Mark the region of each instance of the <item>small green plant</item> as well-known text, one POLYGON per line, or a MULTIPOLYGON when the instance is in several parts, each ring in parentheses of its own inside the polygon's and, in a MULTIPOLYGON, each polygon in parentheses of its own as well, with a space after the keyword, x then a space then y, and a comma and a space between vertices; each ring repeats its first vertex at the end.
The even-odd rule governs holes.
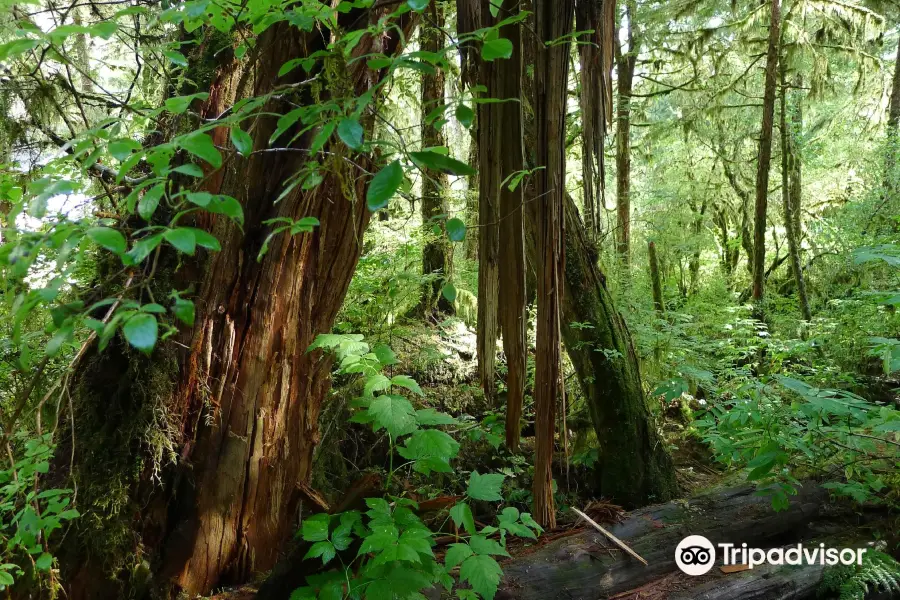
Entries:
POLYGON ((819 598, 831 598, 836 596, 840 600, 863 600, 872 592, 900 592, 900 563, 887 554, 870 549, 863 556, 862 565, 840 565, 827 568, 824 574, 818 592, 819 598))
POLYGON ((10 586, 27 571, 21 565, 27 565, 40 577, 50 577, 54 559, 50 551, 50 537, 68 521, 79 516, 78 510, 70 507, 72 496, 72 489, 38 489, 38 478, 49 471, 49 462, 53 453, 50 434, 34 437, 20 434, 17 441, 24 451, 22 457, 8 468, 0 471, 0 540, 3 550, 3 561, 0 565, 0 591, 10 586))
MULTIPOLYGON (((365 598, 369 600, 400 598, 420 598, 422 591, 439 584, 449 592, 454 588, 453 570, 459 566, 459 580, 470 586, 455 591, 460 599, 493 598, 503 572, 494 556, 508 556, 505 539, 510 535, 535 539, 542 530, 529 514, 508 506, 499 514, 497 526, 477 527, 471 505, 473 501, 497 502, 503 500, 501 490, 505 476, 501 473, 481 474, 476 471, 470 474, 464 497, 450 509, 447 518, 452 520, 457 530, 457 541, 449 546, 442 565, 434 556, 434 532, 416 515, 417 503, 406 497, 366 498, 368 509, 365 513, 350 511, 335 515, 319 514, 304 520, 300 534, 305 541, 313 543, 305 559, 320 558, 325 566, 336 560, 340 567, 307 579, 307 585, 293 592, 292 600, 319 598, 365 598)), ((422 395, 418 382, 405 375, 386 376, 382 370, 398 363, 394 353, 386 346, 369 347, 360 334, 329 334, 319 336, 310 348, 334 352, 339 362, 338 371, 344 375, 357 374, 363 376, 363 393, 352 405, 358 409, 350 421, 370 425, 375 432, 384 431, 389 440, 391 463, 386 484, 387 491, 399 472, 408 469, 422 474, 455 472, 450 463, 459 451, 460 444, 441 427, 461 425, 454 417, 430 408, 416 409, 404 394, 422 395), (407 461, 397 465, 393 464, 395 453, 407 461)))

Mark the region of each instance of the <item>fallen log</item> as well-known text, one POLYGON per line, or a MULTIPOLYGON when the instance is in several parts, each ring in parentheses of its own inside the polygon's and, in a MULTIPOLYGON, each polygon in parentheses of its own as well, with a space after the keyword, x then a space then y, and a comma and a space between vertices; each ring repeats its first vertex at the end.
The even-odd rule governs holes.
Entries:
MULTIPOLYGON (((628 556, 593 528, 551 543, 532 553, 509 560, 503 565, 504 577, 498 597, 507 600, 549 600, 558 598, 568 600, 609 598, 661 580, 675 572, 681 588, 690 589, 686 596, 671 595, 671 598, 746 599, 806 597, 777 595, 781 585, 794 585, 799 592, 806 593, 810 590, 792 575, 774 579, 767 568, 757 567, 750 572, 727 575, 728 592, 719 583, 704 591, 695 589, 705 578, 692 578, 679 572, 674 559, 676 545, 688 535, 703 535, 715 545, 720 543, 747 544, 751 547, 769 548, 802 541, 822 534, 822 528, 846 517, 829 505, 827 492, 814 485, 807 485, 792 498, 787 509, 778 513, 773 510, 769 498, 758 495, 751 486, 712 492, 687 500, 679 500, 634 511, 623 522, 609 527, 610 532, 647 560, 647 566, 628 556)), ((818 582, 822 571, 812 568, 802 573, 811 582, 818 582)), ((852 522, 837 526, 839 530, 852 527, 852 522)), ((634 598, 654 598, 648 593, 634 598)))

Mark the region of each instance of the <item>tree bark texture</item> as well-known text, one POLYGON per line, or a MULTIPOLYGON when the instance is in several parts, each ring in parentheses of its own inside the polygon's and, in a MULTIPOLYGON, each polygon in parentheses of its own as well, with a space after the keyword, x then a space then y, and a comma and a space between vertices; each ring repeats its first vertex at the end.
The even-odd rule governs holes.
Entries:
POLYGON ((617 90, 618 94, 617 115, 617 147, 616 151, 617 181, 617 253, 626 271, 630 260, 631 214, 631 146, 630 141, 631 119, 631 98, 634 74, 638 52, 635 41, 633 20, 636 12, 634 2, 628 1, 626 5, 627 36, 628 48, 627 53, 623 53, 620 43, 617 39, 617 90))
POLYGON ((801 250, 800 246, 802 226, 801 218, 802 184, 801 176, 802 160, 797 139, 802 133, 802 108, 796 92, 789 94, 786 78, 786 68, 783 63, 780 70, 781 74, 780 121, 782 153, 782 199, 784 223, 792 272, 795 282, 802 316, 805 321, 811 321, 811 314, 801 262, 801 250))
POLYGON ((672 498, 677 492, 674 476, 674 467, 656 428, 643 392, 639 363, 630 334, 606 287, 605 278, 596 266, 585 232, 573 200, 568 196, 565 209, 566 231, 564 290, 562 306, 562 333, 568 355, 574 367, 590 412, 600 449, 592 483, 595 493, 629 506, 639 506, 672 498), (594 327, 589 329, 574 327, 572 323, 589 323, 594 327))
POLYGON ((648 246, 649 268, 654 306, 657 313, 661 315, 665 313, 665 306, 663 296, 656 246, 654 241, 649 241, 648 246))
POLYGON ((544 167, 536 176, 536 236, 538 253, 537 268, 537 311, 535 389, 535 469, 533 491, 534 502, 533 513, 537 522, 546 527, 556 526, 551 467, 554 445, 556 406, 562 390, 561 371, 560 305, 564 291, 565 196, 565 125, 568 76, 569 42, 557 42, 573 30, 574 0, 535 0, 534 7, 537 41, 534 84, 535 94, 536 164, 544 167), (556 41, 551 47, 544 44, 556 41))
MULTIPOLYGON (((826 491, 809 484, 792 497, 788 508, 780 512, 773 511, 768 497, 757 495, 753 485, 705 493, 696 497, 633 511, 623 522, 605 527, 646 560, 646 566, 617 549, 605 536, 588 526, 583 532, 554 541, 535 552, 511 559, 504 564, 504 576, 500 591, 503 597, 518 600, 545 600, 549 598, 588 599, 620 597, 724 600, 747 599, 763 600, 814 598, 821 568, 791 567, 782 570, 759 567, 744 573, 722 574, 716 566, 705 577, 692 577, 679 572, 674 561, 675 547, 686 535, 702 535, 714 543, 747 543, 749 547, 769 548, 802 542, 811 548, 811 540, 819 540, 818 528, 846 533, 862 522, 847 515, 842 521, 833 517, 837 511, 828 505, 826 491), (671 589, 665 590, 664 577, 673 577, 671 589), (646 595, 639 593, 646 584, 646 595)), ((865 541, 865 533, 861 532, 858 541, 865 541)), ((715 564, 722 565, 718 555, 715 564)))
MULTIPOLYGON (((451 265, 449 244, 446 235, 434 235, 431 231, 436 222, 435 217, 448 214, 449 210, 446 194, 448 179, 446 174, 437 169, 423 168, 421 211, 423 232, 427 240, 423 247, 423 275, 434 277, 433 281, 425 282, 420 306, 423 314, 427 315, 437 309, 445 313, 452 313, 453 307, 440 291, 450 274, 451 265)), ((439 66, 432 71, 423 72, 421 83, 421 131, 423 148, 446 146, 446 140, 439 120, 433 123, 427 123, 427 115, 445 103, 445 73, 439 66)), ((428 25, 420 28, 420 43, 423 51, 438 53, 443 51, 444 46, 443 29, 445 21, 445 3, 435 0, 425 9, 428 25)))
POLYGON ((755 219, 754 223, 752 300, 757 303, 763 299, 765 280, 765 240, 768 192, 772 143, 772 136, 778 72, 777 69, 779 54, 781 20, 780 9, 780 0, 771 0, 771 10, 764 87, 763 111, 758 153, 755 192, 755 219))
MULTIPOLYGON (((500 264, 499 317, 507 366, 506 446, 513 452, 518 450, 525 390, 527 349, 526 342, 526 271, 524 237, 524 185, 519 185, 512 192, 507 183, 495 191, 499 195, 500 221, 499 226, 500 264)), ((494 133, 500 137, 499 176, 494 179, 498 184, 524 168, 523 112, 521 99, 523 91, 523 43, 521 25, 517 23, 500 28, 500 36, 513 41, 513 51, 510 58, 495 65, 492 71, 492 82, 488 93, 498 98, 514 100, 493 105, 497 127, 494 133)), ((505 0, 501 6, 502 19, 518 13, 518 0, 505 0)))
POLYGON ((898 43, 889 107, 887 127, 887 149, 885 159, 884 190, 886 201, 890 201, 896 193, 897 183, 896 169, 898 149, 898 130, 900 130, 900 43, 898 43))
MULTIPOLYGON (((89 429, 75 433, 76 476, 115 480, 119 475, 104 459, 107 446, 130 444, 134 453, 147 452, 146 440, 128 440, 121 431, 140 410, 160 411, 172 438, 175 467, 141 473, 132 491, 132 505, 123 509, 122 520, 131 518, 138 555, 145 552, 153 566, 155 584, 169 594, 204 595, 222 582, 246 580, 251 573, 271 569, 281 545, 296 529, 297 483, 309 481, 313 450, 318 440, 318 412, 330 386, 331 360, 319 352, 306 352, 317 335, 329 331, 343 300, 362 249, 363 234, 371 215, 364 205, 368 179, 349 161, 330 162, 323 183, 308 192, 298 186, 276 203, 286 181, 308 160, 306 152, 271 152, 233 159, 207 178, 207 191, 235 196, 244 209, 243 228, 224 218, 204 214, 195 225, 211 230, 221 242, 221 252, 183 267, 172 275, 178 290, 194 286, 197 312, 193 329, 182 333, 179 351, 156 350, 152 360, 135 357, 123 343, 94 357, 80 379, 76 424, 89 429), (265 220, 281 217, 297 219, 313 215, 321 223, 312 234, 275 236, 266 254, 257 262, 260 247, 269 230, 265 220), (164 385, 153 388, 145 372, 163 373, 164 385), (92 450, 78 446, 89 438, 92 450), (95 419, 107 419, 98 431, 95 419)), ((203 113, 215 117, 245 93, 242 87, 249 79, 252 96, 266 94, 276 86, 299 82, 302 70, 279 78, 278 69, 289 59, 306 56, 324 46, 321 32, 306 34, 282 21, 262 34, 253 76, 247 79, 231 63, 220 66, 203 113)), ((373 52, 394 53, 410 33, 415 20, 405 17, 391 36, 365 36, 353 52, 351 65, 336 66, 344 84, 358 96, 371 89, 385 73, 369 71, 358 57, 373 52)), ((112 586, 101 565, 93 558, 62 567, 72 571, 70 598, 128 597, 128 589, 112 586)), ((251 132, 256 150, 267 147, 279 115, 292 109, 285 100, 270 99, 251 132)), ((341 25, 348 30, 375 25, 384 8, 342 14, 341 25)), ((216 145, 227 146, 228 131, 220 128, 213 135, 216 145)), ((377 167, 364 155, 352 159, 369 172, 377 167)), ((307 148, 315 131, 301 136, 293 146, 307 148)), ((326 148, 337 154, 347 150, 336 142, 326 148)))
POLYGON ((585 224, 592 240, 596 240, 600 233, 602 209, 604 205, 605 160, 604 151, 606 127, 612 120, 612 91, 611 72, 615 54, 614 46, 616 42, 615 19, 616 2, 612 0, 576 0, 576 31, 591 31, 588 43, 580 43, 578 47, 580 63, 580 102, 582 133, 582 182, 585 224))

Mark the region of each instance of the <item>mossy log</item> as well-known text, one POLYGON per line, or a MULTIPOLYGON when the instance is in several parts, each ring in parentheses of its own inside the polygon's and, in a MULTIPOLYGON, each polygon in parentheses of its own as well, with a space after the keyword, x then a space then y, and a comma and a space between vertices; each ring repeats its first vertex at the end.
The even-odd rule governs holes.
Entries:
MULTIPOLYGON (((706 576, 693 578, 677 571, 674 556, 677 544, 687 535, 702 535, 714 543, 746 543, 751 547, 769 548, 810 539, 820 535, 824 526, 834 524, 835 511, 827 509, 827 492, 814 485, 802 487, 784 511, 774 512, 768 497, 759 495, 749 486, 708 493, 688 500, 679 500, 634 511, 621 523, 607 528, 610 532, 648 561, 647 567, 622 553, 602 534, 591 529, 553 542, 533 553, 509 560, 504 566, 504 579, 498 597, 508 600, 547 600, 562 598, 569 600, 607 598, 656 582, 671 574, 681 581, 679 596, 668 594, 661 597, 724 599, 747 598, 799 598, 808 596, 772 595, 775 591, 795 585, 798 593, 807 593, 822 574, 814 569, 789 577, 783 574, 774 580, 775 570, 756 567, 751 574, 731 574, 719 585, 699 586, 719 576, 718 568, 706 576)), ((838 529, 852 527, 852 522, 841 524, 838 529)))

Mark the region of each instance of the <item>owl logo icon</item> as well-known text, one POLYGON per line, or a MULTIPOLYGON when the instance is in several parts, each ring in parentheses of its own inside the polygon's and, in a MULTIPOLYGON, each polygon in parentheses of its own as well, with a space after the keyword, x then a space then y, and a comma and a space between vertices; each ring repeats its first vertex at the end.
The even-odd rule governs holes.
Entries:
POLYGON ((675 553, 675 560, 677 565, 682 572, 692 576, 697 576, 705 574, 710 571, 715 561, 715 549, 713 545, 707 538, 697 535, 692 535, 683 539, 676 548, 675 553))

